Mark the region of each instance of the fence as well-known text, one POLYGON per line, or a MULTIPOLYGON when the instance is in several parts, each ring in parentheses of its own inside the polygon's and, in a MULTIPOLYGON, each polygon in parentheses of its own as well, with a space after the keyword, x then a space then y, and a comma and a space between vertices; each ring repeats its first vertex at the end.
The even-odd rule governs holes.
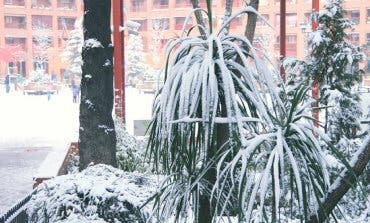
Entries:
POLYGON ((26 212, 26 205, 29 201, 30 200, 32 195, 37 191, 35 190, 33 190, 29 195, 24 198, 11 208, 4 214, 1 216, 0 217, 0 223, 27 223, 28 221, 28 216, 26 212))

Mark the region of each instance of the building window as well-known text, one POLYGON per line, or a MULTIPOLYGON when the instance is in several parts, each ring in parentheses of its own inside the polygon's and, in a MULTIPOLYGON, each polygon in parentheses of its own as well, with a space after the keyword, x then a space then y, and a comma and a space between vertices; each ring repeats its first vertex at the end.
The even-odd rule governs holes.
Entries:
POLYGON ((370 43, 370 33, 366 33, 366 39, 367 43, 370 43))
POLYGON ((267 26, 267 23, 269 20, 269 15, 267 14, 261 14, 261 16, 258 16, 256 24, 258 26, 267 26), (263 21, 266 20, 267 22, 263 21))
POLYGON ((347 18, 351 20, 356 24, 359 24, 360 20, 360 11, 358 10, 348 10, 347 13, 347 18))
POLYGON ((4 0, 4 5, 7 6, 25 6, 25 1, 23 0, 4 0))
POLYGON ((146 31, 148 30, 147 23, 147 19, 142 19, 144 20, 132 20, 132 21, 140 24, 140 26, 138 30, 139 31, 146 31))
MULTIPOLYGON (((287 34, 286 37, 286 56, 297 56, 297 36, 294 34, 287 34)), ((280 48, 280 36, 277 36, 276 38, 275 47, 275 51, 278 52, 279 52, 280 48)))
POLYGON ((178 7, 188 7, 192 6, 192 3, 188 0, 176 0, 175 6, 178 7))
POLYGON ((26 18, 23 14, 23 16, 10 15, 6 15, 4 16, 5 24, 5 28, 23 29, 27 28, 26 27, 26 18))
POLYGON ((74 29, 75 21, 76 23, 76 18, 62 17, 58 17, 58 30, 72 30, 74 29))
MULTIPOLYGON (((287 0, 286 2, 290 4, 296 4, 296 0, 287 0)), ((275 0, 275 4, 280 4, 280 0, 275 0)))
POLYGON ((130 3, 131 1, 131 6, 130 11, 135 12, 146 11, 146 9, 147 1, 145 0, 131 0, 130 3))
MULTIPOLYGON (((175 17, 175 30, 182 30, 182 29, 185 24, 185 19, 187 18, 183 17, 175 17)), ((190 19, 186 25, 185 29, 187 30, 191 28, 192 26, 192 22, 190 19)))
POLYGON ((367 14, 366 23, 370 23, 370 8, 367 9, 367 14))
POLYGON ((52 27, 52 16, 42 15, 32 15, 31 19, 32 21, 32 29, 51 29, 52 27))
POLYGON ((169 30, 169 22, 170 22, 169 18, 161 18, 157 19, 153 19, 152 22, 152 29, 157 31, 160 30, 169 30))
POLYGON ((296 27, 297 25, 297 14, 295 13, 287 13, 286 16, 286 23, 287 27, 296 27))
POLYGON ((60 9, 76 10, 77 9, 76 4, 76 0, 57 0, 57 8, 60 9))
POLYGON ((5 43, 6 45, 15 46, 19 46, 24 50, 26 50, 26 38, 22 37, 5 37, 5 43))
POLYGON ((311 22, 311 13, 309 12, 305 13, 304 14, 304 23, 307 24, 311 24, 312 20, 311 22))
POLYGON ((168 8, 168 0, 154 0, 153 3, 153 8, 155 9, 159 9, 168 8))
POLYGON ((348 36, 349 41, 354 45, 358 46, 359 44, 359 33, 350 33, 348 36))
POLYGON ((50 9, 51 7, 51 0, 32 0, 31 3, 31 8, 34 9, 50 9))

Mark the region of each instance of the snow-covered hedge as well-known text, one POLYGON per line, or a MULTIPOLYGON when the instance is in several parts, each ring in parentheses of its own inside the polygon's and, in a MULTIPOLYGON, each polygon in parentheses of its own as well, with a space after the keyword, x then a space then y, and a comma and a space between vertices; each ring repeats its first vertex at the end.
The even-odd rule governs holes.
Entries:
POLYGON ((117 147, 116 145, 117 153, 117 160, 119 168, 125 171, 134 172, 134 171, 141 172, 150 172, 149 163, 145 163, 145 154, 147 142, 146 138, 139 139, 133 136, 128 133, 124 124, 119 118, 114 118, 117 138, 117 147))
POLYGON ((150 176, 142 174, 122 172, 124 171, 109 166, 100 164, 95 166, 90 167, 79 173, 62 176, 49 180, 39 186, 36 193, 31 199, 28 205, 27 211, 29 216, 30 222, 93 222, 147 222, 151 214, 152 206, 149 204, 140 208, 152 194, 154 194, 157 188, 157 180, 155 176, 150 176))

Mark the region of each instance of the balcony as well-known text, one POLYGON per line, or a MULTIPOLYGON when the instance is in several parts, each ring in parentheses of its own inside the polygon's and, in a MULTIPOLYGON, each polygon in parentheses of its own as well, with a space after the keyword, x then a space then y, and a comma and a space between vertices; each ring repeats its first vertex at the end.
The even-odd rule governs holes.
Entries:
POLYGON ((147 4, 146 0, 132 0, 130 1, 131 5, 130 10, 132 12, 142 12, 147 11, 147 4))
POLYGON ((4 17, 5 24, 4 25, 5 28, 16 29, 26 29, 26 17, 24 16, 6 15, 4 17))
POLYGON ((33 9, 50 9, 52 5, 51 6, 51 1, 49 0, 32 0, 31 7, 33 9))
POLYGON ((178 8, 187 8, 192 6, 192 3, 188 0, 176 0, 175 6, 178 8))
POLYGON ((168 7, 168 0, 154 0, 153 3, 153 9, 167 9, 168 7))
POLYGON ((76 1, 74 0, 57 0, 57 7, 58 9, 67 10, 75 10, 77 9, 76 5, 76 1))
POLYGON ((42 15, 32 15, 31 20, 32 18, 32 29, 36 30, 40 30, 51 29, 52 27, 52 16, 42 15))
POLYGON ((76 18, 62 17, 58 17, 58 30, 73 30, 75 26, 76 18))
MULTIPOLYGON (((182 30, 183 27, 186 19, 185 17, 175 17, 175 30, 182 30)), ((191 21, 189 21, 186 25, 185 30, 188 30, 193 26, 191 21)))
POLYGON ((25 5, 25 1, 23 0, 4 0, 4 6, 10 7, 14 6, 15 7, 24 7, 25 5))
POLYGON ((27 49, 26 40, 26 38, 20 37, 5 37, 5 45, 8 46, 17 47, 23 50, 24 51, 28 50, 27 49))

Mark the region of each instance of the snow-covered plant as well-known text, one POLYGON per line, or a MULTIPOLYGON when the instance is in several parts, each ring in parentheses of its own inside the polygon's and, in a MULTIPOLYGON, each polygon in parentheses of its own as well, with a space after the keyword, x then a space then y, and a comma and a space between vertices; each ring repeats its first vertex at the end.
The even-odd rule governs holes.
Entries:
POLYGON ((117 141, 116 147, 117 161, 120 169, 131 172, 137 171, 138 172, 150 172, 149 164, 145 162, 145 153, 147 142, 145 138, 139 139, 133 136, 128 133, 124 124, 119 118, 114 118, 117 141))
MULTIPOLYGON (((339 101, 338 105, 342 111, 346 110, 346 112, 353 113, 354 118, 358 119, 361 115, 357 110, 359 98, 357 94, 352 91, 354 86, 360 79, 362 71, 359 67, 359 63, 363 58, 363 54, 359 52, 359 47, 351 44, 346 33, 347 30, 352 28, 353 23, 348 19, 344 18, 345 11, 342 7, 342 0, 330 0, 325 6, 325 10, 321 13, 317 15, 317 21, 319 25, 316 31, 312 32, 309 38, 309 43, 312 49, 309 56, 305 73, 320 84, 320 102, 326 107, 330 101, 330 92, 334 92, 339 91, 343 96, 343 100, 339 101), (353 106, 355 102, 357 105, 353 106)), ((335 114, 326 110, 326 125, 327 129, 335 128, 337 132, 360 127, 351 119, 341 119, 341 117, 329 117, 335 114), (332 119, 342 120, 340 122, 332 123, 327 122, 332 119)), ((338 142, 338 138, 336 134, 329 133, 334 136, 333 142, 338 142)))
POLYGON ((142 38, 140 35, 130 34, 128 40, 127 46, 126 47, 127 69, 126 73, 128 78, 128 81, 131 82, 133 80, 143 76, 145 73, 146 68, 145 63, 145 58, 143 42, 142 38))
POLYGON ((75 24, 74 29, 70 31, 69 36, 66 47, 64 49, 61 55, 62 60, 67 63, 69 64, 68 69, 69 72, 76 77, 81 78, 82 72, 82 71, 81 67, 83 63, 82 60, 82 48, 84 40, 83 39, 82 20, 81 19, 77 20, 76 20, 75 24))
MULTIPOLYGON (((163 222, 174 214, 178 221, 191 218, 196 222, 208 223, 212 220, 202 221, 203 217, 210 214, 214 222, 222 216, 235 217, 240 222, 282 220, 285 215, 303 221, 307 220, 330 184, 330 178, 320 143, 316 137, 310 114, 311 101, 307 99, 307 84, 298 85, 289 92, 284 91, 284 85, 278 75, 269 70, 265 58, 260 58, 247 37, 223 33, 223 28, 239 15, 248 12, 257 13, 253 8, 247 7, 231 17, 218 32, 213 32, 211 25, 202 28, 207 35, 191 37, 185 35, 185 27, 181 38, 172 41, 169 45, 165 71, 165 84, 156 97, 153 109, 153 117, 148 145, 149 156, 155 163, 156 168, 161 166, 168 177, 155 197, 158 219, 163 222), (278 86, 282 86, 282 90, 278 90, 278 86)), ((208 23, 212 24, 211 1, 207 1, 208 23)), ((184 28, 190 17, 185 20, 184 28)))
POLYGON ((126 173, 121 170, 105 165, 100 164, 88 168, 79 173, 61 176, 48 180, 38 187, 36 193, 32 197, 27 207, 27 213, 29 217, 29 222, 33 223, 48 222, 134 222, 141 223, 152 222, 148 220, 151 214, 151 204, 141 207, 145 202, 156 190, 157 186, 156 181, 156 177, 135 173, 126 173))
POLYGON ((353 137, 355 129, 360 127, 359 119, 362 115, 362 112, 358 97, 354 98, 355 95, 350 95, 343 93, 336 89, 332 90, 327 90, 325 94, 328 94, 327 106, 328 104, 327 127, 327 133, 330 138, 335 142, 339 142, 343 138, 351 139, 353 137))
POLYGON ((36 70, 41 70, 45 72, 46 71, 46 67, 45 66, 48 61, 48 51, 49 49, 52 45, 52 38, 50 35, 50 27, 44 24, 37 24, 32 27, 33 31, 32 43, 33 55, 33 62, 34 62, 36 66, 36 70))

